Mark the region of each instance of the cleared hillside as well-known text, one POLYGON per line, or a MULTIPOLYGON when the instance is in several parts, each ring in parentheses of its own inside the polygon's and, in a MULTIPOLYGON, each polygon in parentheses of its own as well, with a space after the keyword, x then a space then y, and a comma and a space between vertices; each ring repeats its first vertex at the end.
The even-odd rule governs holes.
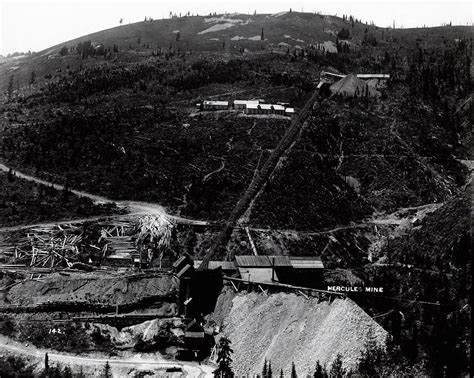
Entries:
POLYGON ((95 46, 104 45, 94 60, 99 60, 103 52, 110 53, 109 57, 135 61, 156 51, 204 52, 226 56, 248 52, 261 52, 271 50, 283 54, 297 50, 317 48, 332 53, 337 52, 336 40, 347 40, 350 49, 358 49, 366 45, 370 41, 377 41, 378 46, 396 53, 417 47, 421 42, 425 48, 432 48, 471 34, 468 26, 404 29, 394 29, 372 25, 357 20, 353 22, 335 16, 287 11, 276 14, 235 14, 181 17, 141 22, 119 26, 87 35, 73 40, 67 41, 29 56, 20 56, 0 61, 0 90, 6 90, 10 75, 15 77, 14 87, 27 87, 33 70, 40 81, 47 75, 55 76, 59 71, 66 71, 82 66, 90 65, 91 61, 86 60, 71 53, 77 50, 78 45, 89 41, 95 46), (64 47, 70 54, 59 57, 59 51, 64 47), (339 34, 344 28, 349 35, 339 34))
POLYGON ((12 173, 8 173, 0 171, 0 227, 3 227, 36 223, 43 221, 51 221, 76 218, 84 218, 94 216, 108 215, 119 212, 118 208, 113 205, 97 205, 87 198, 79 197, 68 191, 60 191, 50 187, 25 180, 17 177, 12 173))

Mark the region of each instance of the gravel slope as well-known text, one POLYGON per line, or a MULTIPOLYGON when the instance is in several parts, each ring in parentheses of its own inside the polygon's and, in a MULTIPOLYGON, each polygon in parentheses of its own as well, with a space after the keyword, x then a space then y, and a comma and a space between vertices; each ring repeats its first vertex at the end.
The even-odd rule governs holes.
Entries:
POLYGON ((24 305, 43 303, 48 301, 69 302, 78 302, 85 301, 89 303, 114 305, 118 304, 133 303, 151 296, 161 296, 165 297, 174 295, 177 289, 177 282, 169 274, 158 274, 146 276, 106 275, 98 275, 94 273, 71 273, 64 275, 54 273, 40 280, 27 280, 12 287, 9 291, 7 297, 11 304, 24 305))
POLYGON ((372 335, 379 344, 384 342, 388 333, 350 299, 337 299, 332 302, 319 302, 314 298, 307 299, 293 294, 278 293, 267 297, 262 294, 251 293, 244 295, 236 295, 232 301, 232 308, 224 321, 223 333, 231 340, 234 351, 234 369, 237 374, 252 374, 261 373, 264 359, 271 360, 273 371, 278 371, 282 368, 286 375, 290 373, 291 363, 295 362, 298 374, 312 373, 317 359, 323 365, 330 365, 338 353, 342 354, 344 367, 350 368, 355 365, 366 340, 371 337, 368 330, 372 330, 372 335))

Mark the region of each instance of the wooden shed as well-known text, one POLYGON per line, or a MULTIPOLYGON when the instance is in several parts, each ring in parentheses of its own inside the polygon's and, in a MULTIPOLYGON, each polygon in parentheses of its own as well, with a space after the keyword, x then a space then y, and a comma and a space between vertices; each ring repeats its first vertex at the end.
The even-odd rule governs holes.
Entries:
POLYGON ((227 110, 229 106, 229 102, 227 101, 204 101, 203 104, 203 110, 227 110))
POLYGON ((324 265, 319 257, 305 256, 290 257, 288 256, 261 256, 250 255, 246 256, 235 256, 235 264, 242 279, 254 282, 267 283, 278 282, 301 286, 317 288, 321 285, 323 276, 324 265))
POLYGON ((233 104, 233 108, 236 109, 246 109, 248 105, 257 105, 259 104, 259 100, 234 100, 233 104))
MULTIPOLYGON (((209 261, 208 265, 208 269, 214 270, 215 269, 222 269, 223 274, 232 274, 236 272, 237 268, 234 261, 209 261)), ((203 260, 194 260, 194 268, 197 269, 201 265, 202 261, 203 260)))
POLYGON ((249 104, 246 108, 246 114, 277 114, 284 115, 285 113, 285 107, 281 105, 275 104, 249 104))
POLYGON ((186 327, 184 336, 185 344, 189 349, 198 351, 204 348, 206 344, 205 341, 205 334, 204 329, 194 318, 186 327))
POLYGON ((248 256, 236 256, 235 259, 237 268, 242 279, 256 282, 269 283, 279 281, 285 274, 285 270, 291 269, 291 263, 289 257, 285 256, 258 256, 250 255, 248 256))

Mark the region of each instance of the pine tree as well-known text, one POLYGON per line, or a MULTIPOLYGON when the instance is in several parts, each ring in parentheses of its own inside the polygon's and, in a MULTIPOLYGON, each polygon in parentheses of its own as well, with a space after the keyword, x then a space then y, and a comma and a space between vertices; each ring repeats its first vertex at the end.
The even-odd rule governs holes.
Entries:
POLYGON ((268 378, 272 378, 272 372, 271 361, 269 361, 268 366, 267 372, 267 376, 268 378))
POLYGON ((294 362, 292 362, 291 377, 292 378, 296 378, 298 377, 296 372, 296 368, 294 362))
POLYGON ((342 378, 344 375, 344 371, 342 367, 342 357, 339 353, 336 358, 331 365, 331 367, 329 373, 329 377, 334 378, 342 378))
POLYGON ((284 378, 284 376, 283 369, 280 369, 280 378, 284 378))
POLYGON ((80 368, 79 372, 76 377, 77 378, 85 378, 84 371, 83 373, 83 368, 81 365, 80 368))
POLYGON ((67 203, 69 200, 70 186, 69 182, 69 178, 66 178, 66 181, 62 191, 62 197, 63 203, 67 203))
POLYGON ((35 84, 36 82, 36 72, 33 70, 31 73, 30 77, 30 81, 29 82, 30 86, 35 84))
POLYGON ((45 353, 44 364, 44 371, 47 373, 49 370, 49 358, 48 353, 45 353))
POLYGON ((233 351, 230 346, 231 342, 227 337, 221 337, 219 344, 219 349, 217 361, 218 367, 214 372, 214 376, 224 378, 233 377, 234 374, 231 368, 231 364, 232 360, 231 355, 233 351))
POLYGON ((63 371, 62 376, 64 378, 72 378, 72 374, 71 370, 69 366, 66 366, 63 371))
MULTIPOLYGON (((12 168, 10 168, 7 175, 7 178, 9 182, 13 182, 15 180, 15 176, 12 168)), ((45 359, 45 365, 47 361, 47 357, 45 359)), ((47 356, 47 352, 46 355, 47 356)))
POLYGON ((264 363, 262 370, 262 378, 267 378, 267 361, 265 358, 264 363))
POLYGON ((8 100, 11 100, 13 95, 14 81, 14 75, 11 75, 8 82, 7 91, 7 96, 8 100))
POLYGON ((103 376, 105 378, 111 378, 113 377, 111 371, 111 367, 108 361, 107 361, 104 367, 104 371, 103 376))
POLYGON ((314 378, 324 378, 325 374, 324 373, 323 368, 318 360, 316 363, 316 366, 315 371, 313 375, 314 378))
POLYGON ((49 376, 51 377, 49 378, 62 378, 62 374, 61 369, 59 365, 60 364, 56 364, 54 368, 52 370, 49 376))
POLYGON ((265 39, 264 36, 264 30, 262 26, 261 35, 261 40, 263 41, 265 39))

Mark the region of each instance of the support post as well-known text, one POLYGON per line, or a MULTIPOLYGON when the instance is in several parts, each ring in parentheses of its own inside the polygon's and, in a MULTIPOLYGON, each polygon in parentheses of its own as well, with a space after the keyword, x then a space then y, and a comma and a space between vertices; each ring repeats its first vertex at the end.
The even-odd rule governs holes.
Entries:
POLYGON ((273 256, 272 261, 272 282, 275 281, 274 276, 274 269, 275 263, 275 259, 273 256))

